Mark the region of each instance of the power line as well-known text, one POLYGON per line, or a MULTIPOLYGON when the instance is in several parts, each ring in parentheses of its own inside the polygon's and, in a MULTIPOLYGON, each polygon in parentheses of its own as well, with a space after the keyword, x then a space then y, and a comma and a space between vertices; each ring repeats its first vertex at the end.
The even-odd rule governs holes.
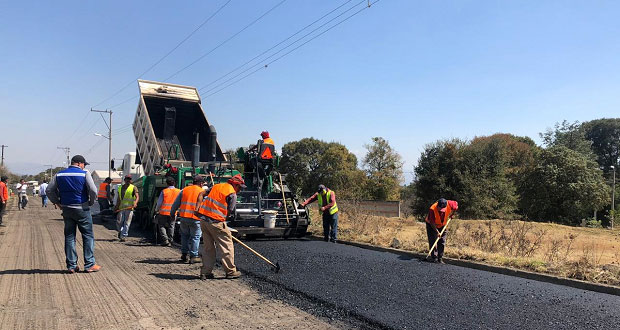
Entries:
POLYGON ((113 98, 119 94, 141 77, 152 70, 156 66, 160 63, 177 49, 199 30, 214 17, 229 4, 233 0, 229 0, 220 7, 210 16, 204 21, 188 35, 162 57, 150 66, 135 79, 128 83, 115 93, 92 107, 95 108, 113 98))
POLYGON ((259 67, 258 68, 237 80, 203 97, 203 98, 207 98, 214 95, 231 86, 247 78, 262 69, 266 69, 270 65, 281 59, 312 41, 334 28, 362 12, 364 10, 370 7, 381 0, 377 0, 371 3, 370 3, 359 10, 348 16, 344 19, 338 22, 327 29, 323 31, 289 51, 264 65, 259 67))
MULTIPOLYGON (((243 67, 252 62, 256 59, 274 49, 303 31, 309 27, 315 24, 323 19, 352 1, 354 0, 349 0, 327 13, 318 19, 307 25, 293 34, 266 50, 232 70, 216 79, 203 87, 199 88, 199 91, 204 89, 210 86, 243 67)), ((364 2, 367 0, 363 0, 357 4, 364 2)))
MULTIPOLYGON (((265 58, 261 61, 265 61, 275 56, 310 35, 343 15, 359 6, 361 3, 366 2, 366 0, 362 0, 349 8, 343 12, 324 23, 319 26, 301 37, 290 43, 276 52, 265 58)), ((206 91, 207 94, 214 90, 218 89, 220 86, 224 85, 240 76, 249 71, 253 68, 259 66, 259 68, 251 72, 247 75, 243 77, 243 79, 250 75, 251 75, 263 68, 261 62, 253 65, 242 71, 236 75, 230 78, 210 89, 206 91)), ((268 64, 263 67, 266 68, 268 64)))
POLYGON ((256 19, 234 34, 228 38, 206 53, 202 55, 192 62, 181 69, 177 71, 165 79, 164 81, 168 81, 168 80, 192 66, 225 44, 240 34, 253 25, 259 21, 285 2, 288 0, 282 0, 274 6, 260 16, 256 19))

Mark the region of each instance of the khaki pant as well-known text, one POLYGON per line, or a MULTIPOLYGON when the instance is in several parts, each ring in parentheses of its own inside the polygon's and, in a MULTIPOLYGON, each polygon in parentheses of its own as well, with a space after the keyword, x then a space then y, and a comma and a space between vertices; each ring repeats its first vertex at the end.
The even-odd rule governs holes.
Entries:
POLYGON ((231 233, 225 222, 213 222, 201 220, 201 226, 203 237, 203 247, 202 258, 203 264, 201 270, 201 274, 208 274, 212 273, 216 259, 216 248, 220 254, 222 259, 221 262, 223 268, 227 275, 236 272, 236 267, 234 263, 234 248, 231 233))

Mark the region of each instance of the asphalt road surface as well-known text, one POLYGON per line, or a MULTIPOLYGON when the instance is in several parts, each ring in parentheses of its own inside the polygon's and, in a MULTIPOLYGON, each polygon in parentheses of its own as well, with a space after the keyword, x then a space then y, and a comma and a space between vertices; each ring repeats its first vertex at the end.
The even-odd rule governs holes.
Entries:
MULTIPOLYGON (((334 307, 347 312, 356 317, 387 328, 408 329, 620 329, 620 297, 450 265, 423 262, 387 252, 374 251, 346 245, 309 240, 288 240, 266 241, 248 241, 247 244, 281 265, 282 270, 276 274, 265 264, 240 247, 236 246, 237 264, 242 270, 334 307)), ((266 291, 270 285, 265 283, 266 291)))

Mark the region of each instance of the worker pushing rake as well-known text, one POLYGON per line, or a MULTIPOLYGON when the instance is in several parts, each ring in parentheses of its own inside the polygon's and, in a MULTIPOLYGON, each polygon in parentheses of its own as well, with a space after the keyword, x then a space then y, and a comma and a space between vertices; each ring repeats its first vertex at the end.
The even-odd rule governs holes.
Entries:
POLYGON ((427 236, 429 244, 429 251, 426 260, 432 262, 443 263, 443 255, 446 242, 447 232, 446 230, 451 219, 451 215, 458 209, 458 202, 441 198, 438 201, 431 205, 429 212, 425 220, 426 224, 427 236))

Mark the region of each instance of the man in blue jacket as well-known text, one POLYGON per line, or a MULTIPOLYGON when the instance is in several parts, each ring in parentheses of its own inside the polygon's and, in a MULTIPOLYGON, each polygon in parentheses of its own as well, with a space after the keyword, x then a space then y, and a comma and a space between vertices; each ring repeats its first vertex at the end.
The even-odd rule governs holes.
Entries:
POLYGON ((64 230, 65 238, 65 245, 66 263, 69 273, 74 273, 80 270, 77 264, 78 259, 75 247, 76 233, 76 227, 79 228, 83 241, 84 267, 86 272, 97 272, 102 268, 95 263, 94 250, 94 236, 90 208, 97 199, 97 189, 90 173, 83 168, 88 164, 83 156, 79 155, 75 155, 71 160, 71 165, 66 169, 56 174, 52 179, 47 187, 46 192, 50 201, 61 208, 65 226, 64 230))

